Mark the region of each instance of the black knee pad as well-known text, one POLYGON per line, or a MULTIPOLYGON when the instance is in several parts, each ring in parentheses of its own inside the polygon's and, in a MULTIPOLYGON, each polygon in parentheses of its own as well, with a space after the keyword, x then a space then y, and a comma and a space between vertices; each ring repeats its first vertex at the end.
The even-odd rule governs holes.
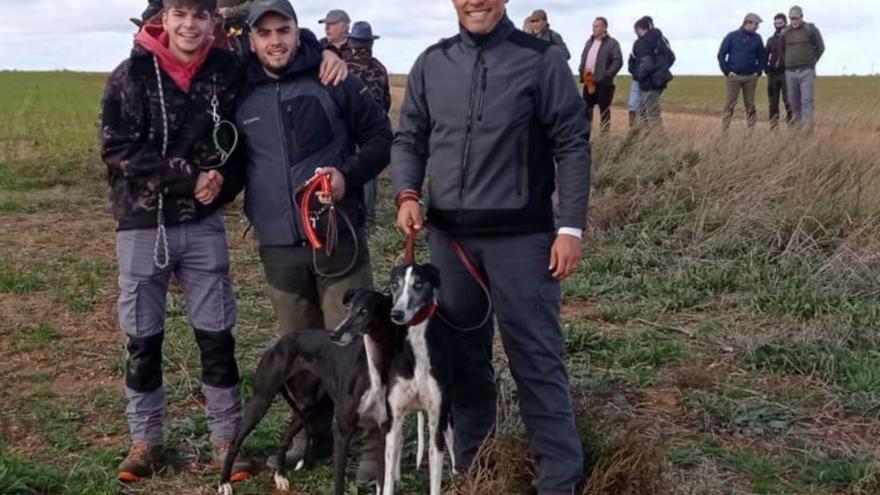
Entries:
POLYGON ((235 340, 231 331, 213 332, 195 330, 196 339, 201 351, 202 370, 203 376, 202 380, 205 385, 217 388, 229 388, 238 384, 240 379, 238 367, 234 356, 235 348, 235 340))
POLYGON ((130 389, 142 393, 152 392, 161 387, 163 382, 162 373, 162 345, 165 333, 161 332, 155 335, 141 338, 129 336, 126 346, 128 354, 126 365, 126 386, 130 389))

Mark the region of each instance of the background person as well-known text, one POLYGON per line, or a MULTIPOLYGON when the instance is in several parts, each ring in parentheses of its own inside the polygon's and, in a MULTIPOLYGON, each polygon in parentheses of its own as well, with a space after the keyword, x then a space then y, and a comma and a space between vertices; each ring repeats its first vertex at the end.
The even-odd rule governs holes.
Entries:
POLYGON ((570 59, 571 55, 561 35, 555 31, 551 29, 548 20, 546 11, 539 9, 534 11, 527 19, 527 24, 529 28, 527 32, 539 38, 559 46, 562 50, 566 60, 570 59))
POLYGON ((812 126, 815 116, 815 96, 816 66, 824 53, 825 47, 821 33, 815 25, 804 21, 802 7, 794 6, 789 11, 790 24, 783 34, 783 48, 785 55, 786 81, 789 102, 793 116, 793 123, 812 126))
POLYGON ((660 30, 654 27, 652 19, 646 16, 635 22, 634 29, 638 38, 634 44, 633 51, 629 61, 629 71, 639 86, 639 105, 637 113, 638 126, 652 128, 662 128, 661 94, 673 78, 670 70, 675 61, 675 56, 668 42, 660 30))
POLYGON ((774 18, 775 33, 768 38, 766 48, 768 59, 765 71, 768 77, 769 120, 772 129, 778 128, 780 117, 780 99, 783 103, 786 113, 786 123, 791 124, 792 120, 792 113, 788 98, 785 70, 784 42, 783 37, 784 31, 787 25, 787 18, 785 14, 779 13, 774 18))
POLYGON ((348 45, 348 37, 351 21, 349 16, 346 11, 339 9, 335 9, 329 11, 325 17, 317 22, 324 24, 326 36, 320 42, 325 46, 331 45, 338 49, 343 58, 347 63, 351 56, 350 49, 348 45))
POLYGON ((587 114, 591 124, 593 120, 594 106, 599 106, 602 131, 609 131, 611 123, 611 108, 615 92, 614 79, 623 66, 622 54, 619 42, 607 33, 608 21, 603 17, 597 17, 593 23, 593 34, 588 40, 583 51, 579 68, 580 80, 584 84, 583 97, 587 106, 587 114))
POLYGON ((723 117, 723 126, 725 130, 729 128, 734 114, 738 97, 742 93, 749 128, 754 126, 757 121, 757 111, 755 103, 755 97, 758 79, 763 71, 765 66, 767 57, 762 38, 757 32, 762 20, 757 14, 749 13, 745 17, 741 28, 728 34, 722 42, 717 56, 721 72, 726 78, 727 93, 723 117))
MULTIPOLYGON (((354 23, 348 36, 351 58, 347 62, 350 73, 360 78, 366 85, 375 101, 387 114, 390 110, 392 102, 388 72, 382 63, 373 56, 373 43, 380 37, 374 35, 371 26, 368 22, 361 21, 354 23)), ((374 223, 375 219, 376 198, 378 191, 377 180, 372 180, 364 186, 364 198, 368 224, 374 223)))

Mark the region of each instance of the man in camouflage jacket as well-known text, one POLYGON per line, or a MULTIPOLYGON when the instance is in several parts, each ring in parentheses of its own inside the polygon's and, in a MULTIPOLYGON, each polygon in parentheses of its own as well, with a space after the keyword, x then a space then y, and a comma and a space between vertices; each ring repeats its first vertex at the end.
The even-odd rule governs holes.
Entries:
MULTIPOLYGON (((382 63, 373 56, 373 43, 380 36, 374 36, 370 24, 363 21, 353 23, 346 45, 349 49, 343 52, 343 57, 351 73, 362 79, 374 99, 387 114, 390 110, 392 102, 391 98, 388 72, 382 63)), ((372 180, 364 186, 365 204, 368 222, 373 223, 375 219, 375 207, 378 190, 376 181, 372 180)))

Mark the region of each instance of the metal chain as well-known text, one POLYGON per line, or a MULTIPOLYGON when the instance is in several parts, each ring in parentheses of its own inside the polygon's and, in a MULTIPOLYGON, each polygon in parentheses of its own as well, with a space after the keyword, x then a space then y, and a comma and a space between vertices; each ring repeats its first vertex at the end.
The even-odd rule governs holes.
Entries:
POLYGON ((216 73, 212 79, 212 93, 210 114, 214 124, 212 137, 215 148, 220 156, 220 160, 218 164, 213 166, 204 166, 200 168, 203 170, 209 170, 221 168, 226 164, 238 145, 239 139, 239 135, 237 127, 231 122, 221 118, 219 110, 219 100, 216 82, 216 73), (228 149, 223 146, 220 138, 221 132, 224 126, 228 127, 232 136, 232 144, 228 149))
MULTIPOLYGON (((169 248, 166 228, 164 218, 164 195, 161 189, 162 186, 160 181, 157 210, 157 229, 156 238, 154 246, 153 260, 156 267, 162 270, 166 269, 170 263, 169 248), (163 253, 163 261, 160 261, 160 246, 163 253)), ((163 87, 159 62, 158 57, 154 55, 153 59, 156 75, 163 127, 163 137, 161 158, 164 160, 166 156, 169 139, 169 127, 163 87)))

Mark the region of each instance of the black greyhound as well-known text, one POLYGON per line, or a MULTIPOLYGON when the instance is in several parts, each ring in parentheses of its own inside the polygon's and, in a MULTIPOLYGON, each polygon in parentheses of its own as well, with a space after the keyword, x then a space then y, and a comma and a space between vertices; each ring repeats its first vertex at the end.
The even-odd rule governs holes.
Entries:
MULTIPOLYGON (((284 432, 279 450, 282 460, 295 435, 305 426, 307 435, 311 416, 323 393, 329 395, 335 405, 333 430, 334 442, 333 462, 335 495, 343 495, 345 488, 346 451, 361 421, 368 421, 378 425, 380 431, 386 431, 387 411, 385 386, 391 354, 405 329, 391 322, 392 297, 368 290, 351 290, 345 296, 346 318, 335 331, 313 330, 294 332, 284 336, 263 354, 256 372, 254 395, 245 408, 241 425, 226 457, 221 476, 219 494, 231 495, 233 491, 230 479, 232 466, 244 440, 265 416, 275 396, 281 394, 294 411, 290 424, 284 432), (319 387, 312 382, 303 390, 301 376, 307 370, 321 382, 319 387)), ((287 491, 289 487, 283 462, 279 462, 274 474, 277 489, 287 491)), ((383 484, 384 458, 379 455, 379 487, 383 484)), ((380 451, 384 451, 384 435, 379 436, 380 451)), ((310 439, 306 448, 306 461, 310 456, 310 439)))

